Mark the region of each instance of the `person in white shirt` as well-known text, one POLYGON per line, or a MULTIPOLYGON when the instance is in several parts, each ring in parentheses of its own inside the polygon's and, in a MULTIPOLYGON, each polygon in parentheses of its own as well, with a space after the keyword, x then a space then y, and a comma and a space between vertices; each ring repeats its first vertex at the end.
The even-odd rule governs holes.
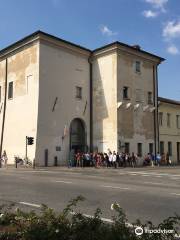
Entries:
POLYGON ((112 152, 109 152, 109 162, 110 168, 112 166, 113 162, 113 156, 112 152))

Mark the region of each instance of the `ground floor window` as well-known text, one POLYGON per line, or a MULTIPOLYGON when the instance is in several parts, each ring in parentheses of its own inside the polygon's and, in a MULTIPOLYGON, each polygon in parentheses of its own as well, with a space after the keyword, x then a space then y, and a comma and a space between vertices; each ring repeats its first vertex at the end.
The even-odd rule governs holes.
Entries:
POLYGON ((168 152, 169 156, 172 156, 172 142, 168 142, 168 152))
POLYGON ((162 155, 164 152, 164 142, 162 141, 160 141, 160 154, 162 155))
POLYGON ((126 142, 125 145, 125 153, 130 153, 130 144, 126 142))
POLYGON ((142 157, 142 143, 138 143, 137 146, 137 152, 138 156, 142 157))
POLYGON ((149 143, 149 153, 151 153, 152 155, 153 151, 153 143, 149 143))

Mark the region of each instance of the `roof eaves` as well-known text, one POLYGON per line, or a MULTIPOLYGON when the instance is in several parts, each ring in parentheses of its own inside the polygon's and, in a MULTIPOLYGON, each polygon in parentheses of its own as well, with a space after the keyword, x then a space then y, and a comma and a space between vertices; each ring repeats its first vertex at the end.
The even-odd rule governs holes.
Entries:
POLYGON ((134 47, 124 43, 117 41, 114 42, 106 45, 105 45, 99 48, 93 50, 93 54, 94 53, 101 50, 108 48, 114 45, 118 45, 126 47, 130 49, 132 49, 138 52, 150 55, 151 56, 157 58, 162 62, 163 61, 165 61, 165 59, 161 57, 156 55, 140 49, 138 49, 134 47))
POLYGON ((0 56, 7 52, 9 50, 14 48, 19 45, 20 45, 28 40, 29 40, 37 36, 42 34, 43 35, 64 43, 71 45, 71 46, 79 48, 86 51, 91 52, 91 50, 81 46, 65 40, 52 35, 44 32, 40 30, 37 31, 23 38, 8 46, 0 50, 0 56))

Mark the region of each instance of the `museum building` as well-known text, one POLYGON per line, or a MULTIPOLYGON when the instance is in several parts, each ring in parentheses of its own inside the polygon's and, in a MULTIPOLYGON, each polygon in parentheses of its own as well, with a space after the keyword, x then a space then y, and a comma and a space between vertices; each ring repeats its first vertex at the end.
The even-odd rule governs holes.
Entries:
POLYGON ((14 156, 27 157, 31 160, 35 159, 36 166, 66 165, 71 152, 79 150, 84 151, 92 151, 107 152, 108 149, 117 151, 134 152, 143 157, 147 152, 170 151, 173 160, 177 164, 180 160, 180 102, 158 97, 158 66, 164 59, 141 49, 138 45, 131 46, 120 42, 114 42, 97 49, 91 50, 43 32, 39 30, 0 51, 0 153, 6 150, 9 164, 14 163, 14 156), (27 137, 32 137, 33 145, 27 145, 27 137))

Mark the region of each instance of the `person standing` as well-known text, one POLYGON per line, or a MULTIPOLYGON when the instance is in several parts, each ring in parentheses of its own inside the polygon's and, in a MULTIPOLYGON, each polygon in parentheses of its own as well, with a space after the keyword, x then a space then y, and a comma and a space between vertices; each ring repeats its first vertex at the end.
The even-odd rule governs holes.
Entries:
POLYGON ((159 152, 157 152, 156 159, 158 167, 159 165, 160 167, 161 156, 159 152))
POLYGON ((132 164, 133 169, 135 166, 136 168, 136 157, 133 151, 132 154, 131 158, 132 164))
POLYGON ((169 159, 170 161, 169 154, 167 151, 165 159, 166 161, 167 166, 170 165, 169 159))
POLYGON ((112 161, 113 163, 114 168, 117 168, 117 164, 116 166, 117 162, 116 164, 117 158, 117 156, 115 151, 113 151, 112 161))
POLYGON ((111 167, 113 163, 113 155, 111 151, 109 154, 109 166, 111 167))
POLYGON ((8 159, 6 151, 4 150, 3 154, 1 160, 2 158, 2 162, 3 162, 5 167, 7 167, 7 163, 8 159))

